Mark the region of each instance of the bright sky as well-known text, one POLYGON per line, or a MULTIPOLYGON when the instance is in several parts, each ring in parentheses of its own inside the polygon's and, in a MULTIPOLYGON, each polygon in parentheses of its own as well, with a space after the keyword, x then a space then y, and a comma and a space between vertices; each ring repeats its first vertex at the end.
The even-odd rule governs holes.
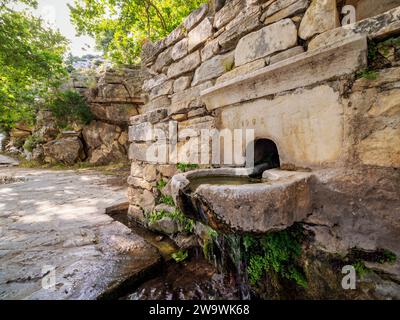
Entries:
POLYGON ((70 40, 70 48, 73 55, 77 56, 81 56, 87 54, 100 54, 95 49, 95 44, 94 39, 86 36, 78 37, 77 38, 75 29, 70 20, 70 13, 66 3, 73 4, 73 0, 38 0, 39 5, 37 10, 35 10, 35 14, 39 15, 47 21, 56 28, 58 28, 63 35, 70 40))

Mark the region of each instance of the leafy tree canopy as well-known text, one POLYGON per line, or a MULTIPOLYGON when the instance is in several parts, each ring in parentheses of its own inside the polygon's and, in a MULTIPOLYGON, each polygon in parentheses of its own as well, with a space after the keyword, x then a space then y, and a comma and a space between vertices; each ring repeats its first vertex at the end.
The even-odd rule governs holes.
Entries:
POLYGON ((189 13, 207 0, 74 0, 74 5, 70 6, 71 14, 71 18, 79 33, 89 35, 95 38, 98 48, 104 51, 107 57, 115 62, 125 64, 132 64, 138 62, 141 49, 143 43, 148 40, 155 41, 164 37, 176 28, 189 13))
POLYGON ((33 0, 0 0, 0 128, 9 129, 18 121, 31 122, 37 108, 37 103, 49 94, 52 89, 56 88, 66 72, 63 63, 63 58, 68 42, 60 33, 46 26, 42 20, 33 16, 26 11, 15 11, 11 5, 19 3, 34 7, 38 4, 33 0))

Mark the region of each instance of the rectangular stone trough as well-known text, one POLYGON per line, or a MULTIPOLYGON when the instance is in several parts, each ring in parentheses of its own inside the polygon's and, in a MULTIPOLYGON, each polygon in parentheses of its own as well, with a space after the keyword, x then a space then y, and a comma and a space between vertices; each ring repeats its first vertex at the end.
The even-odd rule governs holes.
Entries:
MULTIPOLYGON (((295 172, 273 169, 264 172, 262 182, 236 185, 209 184, 205 183, 199 186, 188 195, 186 191, 189 185, 185 183, 181 183, 182 188, 181 197, 184 193, 190 197, 194 208, 198 212, 197 217, 210 226, 219 230, 256 233, 264 233, 283 230, 298 222, 302 221, 312 212, 311 189, 311 180, 314 174, 307 172, 295 172)), ((188 208, 181 207, 184 212, 188 208)), ((177 204, 184 202, 178 200, 177 204)), ((189 182, 192 177, 187 177, 189 182)))

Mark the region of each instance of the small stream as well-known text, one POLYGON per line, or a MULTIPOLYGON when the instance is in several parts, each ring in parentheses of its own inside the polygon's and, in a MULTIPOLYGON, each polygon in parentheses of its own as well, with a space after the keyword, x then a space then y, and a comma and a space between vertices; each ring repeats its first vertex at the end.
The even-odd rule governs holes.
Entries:
POLYGON ((217 266, 210 263, 204 256, 201 248, 194 248, 189 251, 189 258, 180 263, 175 262, 171 257, 172 253, 179 251, 179 249, 169 237, 163 235, 149 230, 129 220, 127 216, 127 211, 125 209, 115 212, 109 214, 113 219, 122 223, 127 226, 135 233, 142 237, 148 242, 157 248, 163 258, 163 265, 160 271, 155 274, 150 274, 145 281, 131 288, 130 293, 119 298, 125 300, 230 300, 237 300, 241 298, 240 287, 236 285, 236 277, 232 274, 219 272, 217 266))

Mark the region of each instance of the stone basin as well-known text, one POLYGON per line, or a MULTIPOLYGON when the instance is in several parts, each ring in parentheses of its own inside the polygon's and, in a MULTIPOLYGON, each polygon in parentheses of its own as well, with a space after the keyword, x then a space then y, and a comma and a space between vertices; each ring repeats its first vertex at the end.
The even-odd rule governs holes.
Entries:
POLYGON ((312 211, 311 190, 311 181, 313 174, 309 172, 285 171, 278 169, 266 170, 259 181, 254 181, 250 177, 254 172, 250 169, 227 169, 198 170, 174 176, 171 182, 171 188, 174 199, 185 215, 200 221, 218 230, 241 232, 262 233, 278 231, 285 229, 297 222, 303 221, 312 211), (223 177, 227 177, 228 183, 218 183, 218 178, 223 182, 223 177), (204 181, 200 185, 195 182, 200 178, 204 181), (207 184, 207 177, 211 182, 207 184), (192 182, 196 183, 193 188, 192 182), (218 177, 217 182, 214 177, 218 177))

